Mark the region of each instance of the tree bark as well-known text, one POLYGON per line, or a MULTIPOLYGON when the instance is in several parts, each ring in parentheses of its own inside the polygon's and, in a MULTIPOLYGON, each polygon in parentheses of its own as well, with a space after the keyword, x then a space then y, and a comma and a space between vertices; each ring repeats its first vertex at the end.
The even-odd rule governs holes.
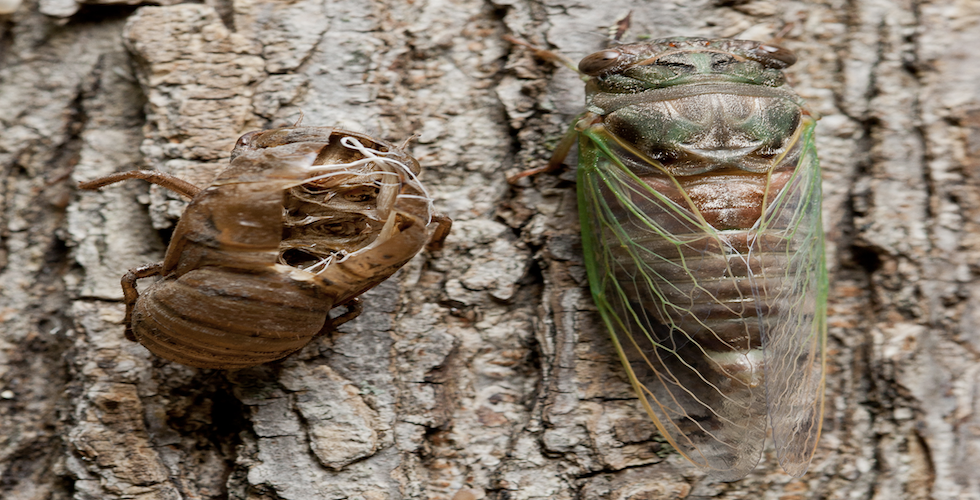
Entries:
POLYGON ((417 1, 223 0, 133 8, 123 0, 26 0, 12 13, 0 15, 0 493, 3 499, 573 499, 775 498, 878 499, 980 499, 980 263, 980 12, 980 2, 829 1, 607 2, 496 0, 417 1), (787 72, 792 85, 820 115, 818 147, 824 172, 824 220, 831 280, 825 430, 808 474, 796 480, 782 473, 769 446, 759 467, 743 481, 713 483, 665 445, 635 399, 589 296, 581 253, 572 172, 541 175, 511 187, 504 174, 542 165, 584 102, 578 76, 504 40, 506 34, 555 50, 575 60, 604 47, 608 28, 632 9, 631 39, 680 35, 779 40, 800 58, 787 72), (250 130, 293 123, 301 114, 305 125, 338 126, 409 144, 437 208, 456 220, 445 249, 419 255, 396 276, 366 294, 363 315, 280 362, 235 372, 193 369, 165 361, 123 338, 120 278, 128 268, 159 261, 183 200, 132 181, 97 192, 76 192, 76 182, 132 168, 161 169, 203 186, 223 168, 237 136, 250 130))

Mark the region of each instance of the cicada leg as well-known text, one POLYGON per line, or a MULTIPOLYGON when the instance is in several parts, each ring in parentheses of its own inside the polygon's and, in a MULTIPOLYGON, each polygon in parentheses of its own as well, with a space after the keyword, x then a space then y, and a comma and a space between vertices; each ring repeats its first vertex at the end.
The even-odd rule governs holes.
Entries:
MULTIPOLYGON (((540 167, 526 170, 507 176, 507 181, 512 184, 520 179, 542 173, 559 171, 563 166, 563 161, 577 141, 578 136, 574 123, 557 146, 548 164, 540 167)), ((530 50, 537 57, 557 65, 562 65, 572 70, 584 78, 586 78, 576 63, 567 57, 557 52, 541 48, 527 42, 505 34, 504 40, 514 44, 522 46, 530 50)))
POLYGON ((201 188, 167 173, 149 170, 133 170, 113 174, 89 181, 79 183, 79 189, 93 190, 128 179, 141 179, 151 183, 156 184, 173 191, 187 198, 194 198, 201 190, 201 188))
MULTIPOLYGON (((201 188, 167 173, 149 170, 133 170, 113 174, 85 182, 80 182, 78 188, 88 190, 95 190, 119 182, 130 179, 141 179, 168 189, 188 198, 193 198, 200 192, 201 188)), ((128 271, 123 277, 121 281, 126 309, 124 322, 126 338, 132 341, 137 340, 132 329, 132 316, 139 294, 136 287, 136 280, 160 274, 163 268, 163 262, 142 266, 128 271)))
POLYGON ((560 64, 579 74, 578 66, 574 61, 563 55, 557 52, 540 48, 535 45, 509 35, 505 35, 501 38, 511 43, 522 46, 532 51, 536 57, 550 62, 554 64, 560 64))
POLYGON ((321 335, 327 332, 332 331, 337 327, 358 317, 363 312, 363 303, 360 299, 356 297, 339 306, 345 307, 347 311, 333 319, 328 319, 323 328, 317 336, 321 335))
POLYGON ((441 214, 433 214, 431 217, 432 223, 436 224, 436 227, 426 247, 429 252, 441 250, 446 239, 451 229, 452 221, 448 216, 441 214))
POLYGON ((163 262, 159 263, 145 265, 128 271, 121 279, 121 284, 124 294, 124 302, 126 306, 126 310, 124 322, 125 326, 125 335, 128 340, 133 341, 137 341, 134 333, 132 329, 132 316, 135 305, 139 295, 136 285, 136 280, 152 276, 159 275, 163 267, 163 262))
POLYGON ((564 167, 564 161, 573 146, 575 145, 578 138, 578 133, 573 124, 556 147, 549 162, 543 166, 522 171, 508 176, 506 180, 512 184, 522 178, 531 176, 547 172, 554 172, 560 170, 564 167))

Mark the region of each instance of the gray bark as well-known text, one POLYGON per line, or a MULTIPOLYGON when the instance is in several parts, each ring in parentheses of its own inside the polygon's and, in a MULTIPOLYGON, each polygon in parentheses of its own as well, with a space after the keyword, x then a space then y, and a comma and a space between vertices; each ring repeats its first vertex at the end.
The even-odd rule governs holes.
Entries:
POLYGON ((824 498, 831 499, 980 499, 980 280, 980 2, 870 0, 798 2, 756 0, 724 2, 513 0, 323 1, 224 0, 135 8, 126 1, 25 0, 16 11, 0 16, 0 497, 6 499, 520 499, 824 498), (583 102, 578 76, 503 40, 508 33, 577 59, 603 47, 607 27, 633 9, 632 37, 681 35, 769 39, 787 27, 782 41, 801 61, 787 72, 795 89, 822 115, 818 143, 824 174, 824 217, 831 279, 826 428, 809 472, 799 480, 781 473, 770 447, 757 470, 741 482, 713 483, 664 445, 635 399, 586 289, 571 174, 545 175, 510 187, 504 173, 542 165, 583 102), (160 169, 204 185, 224 166, 236 138, 245 131, 294 122, 302 111, 304 125, 342 126, 398 142, 419 133, 411 147, 437 208, 456 220, 444 251, 422 254, 392 279, 366 294, 364 314, 282 362, 236 372, 198 370, 163 361, 123 338, 120 277, 126 269, 161 260, 168 232, 184 206, 177 197, 135 181, 96 192, 76 192, 76 182, 135 167, 160 169))

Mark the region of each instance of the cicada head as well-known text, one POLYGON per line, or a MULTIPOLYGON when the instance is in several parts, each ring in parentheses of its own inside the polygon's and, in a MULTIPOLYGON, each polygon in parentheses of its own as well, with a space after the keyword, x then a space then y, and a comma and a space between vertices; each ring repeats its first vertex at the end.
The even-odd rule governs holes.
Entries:
POLYGON ((803 101, 786 85, 782 70, 795 62, 795 56, 786 49, 753 41, 692 38, 670 38, 647 43, 627 44, 586 56, 579 65, 582 72, 592 76, 586 87, 586 102, 592 117, 592 130, 611 139, 610 146, 637 175, 650 175, 691 177, 726 170, 738 173, 766 175, 778 164, 792 164, 794 138, 808 112, 803 101))
POLYGON ((724 82, 743 83, 776 87, 783 85, 785 80, 782 70, 793 64, 797 58, 791 51, 774 45, 744 40, 720 40, 678 37, 665 39, 650 43, 627 44, 595 53, 583 58, 579 65, 579 71, 591 77, 596 92, 631 93, 643 90, 703 82, 724 82))

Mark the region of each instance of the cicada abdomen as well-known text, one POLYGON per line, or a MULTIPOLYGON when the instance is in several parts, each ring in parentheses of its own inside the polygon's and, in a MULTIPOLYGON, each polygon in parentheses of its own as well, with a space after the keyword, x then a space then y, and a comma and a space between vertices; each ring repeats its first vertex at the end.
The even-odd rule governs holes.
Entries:
POLYGON ((780 465, 793 476, 805 473, 818 440, 822 421, 827 281, 820 214, 821 180, 813 137, 815 118, 798 96, 786 86, 782 71, 796 60, 786 49, 751 41, 673 38, 615 47, 583 58, 578 68, 587 76, 587 110, 572 127, 579 138, 578 192, 586 262, 593 296, 644 408, 666 438, 689 460, 718 479, 733 480, 744 476, 758 464, 770 423, 780 465))

